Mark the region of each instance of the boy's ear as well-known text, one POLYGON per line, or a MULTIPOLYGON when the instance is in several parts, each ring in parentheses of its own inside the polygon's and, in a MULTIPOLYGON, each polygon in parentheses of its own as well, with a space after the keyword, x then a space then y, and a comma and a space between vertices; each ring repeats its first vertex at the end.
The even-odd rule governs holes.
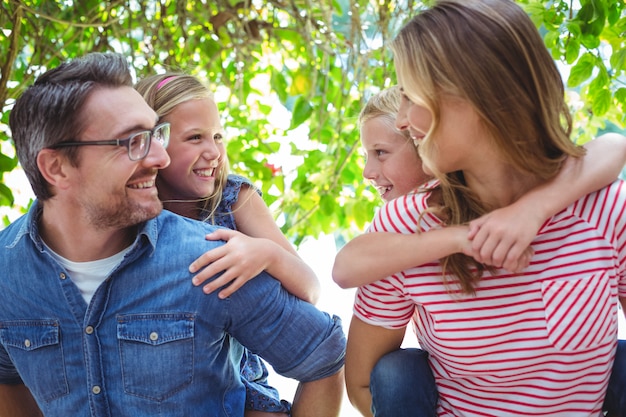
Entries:
POLYGON ((69 172, 70 164, 66 156, 57 150, 45 148, 40 151, 37 156, 37 165, 40 172, 47 182, 57 188, 63 189, 69 187, 69 172))

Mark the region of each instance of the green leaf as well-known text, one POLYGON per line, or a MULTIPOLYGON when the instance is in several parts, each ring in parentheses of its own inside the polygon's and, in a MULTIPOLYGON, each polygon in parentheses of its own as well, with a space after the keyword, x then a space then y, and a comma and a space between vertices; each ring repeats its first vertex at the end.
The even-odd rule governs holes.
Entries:
POLYGON ((17 158, 11 158, 5 155, 0 153, 0 172, 7 172, 11 171, 16 168, 18 162, 17 158))
POLYGON ((616 100, 617 100, 624 105, 626 105, 626 88, 622 87, 623 88, 619 88, 615 93, 615 96, 616 100))
POLYGON ((302 96, 298 96, 295 103, 293 107, 292 114, 291 124, 289 129, 293 129, 299 126, 307 120, 312 115, 313 109, 310 104, 308 100, 302 96))
POLYGON ((13 194, 11 190, 8 186, 3 183, 0 183, 0 205, 5 206, 12 206, 14 203, 14 198, 13 194))
POLYGON ((626 49, 621 49, 621 50, 614 52, 610 59, 610 63, 615 72, 618 73, 626 69, 626 49))
POLYGON ((578 61, 571 69, 567 82, 568 87, 574 87, 579 85, 583 82, 590 78, 593 72, 595 59, 589 59, 589 54, 582 56, 578 61))
POLYGON ((611 106, 612 97, 611 93, 608 89, 602 89, 595 92, 592 96, 592 111, 595 116, 603 116, 608 110, 611 106))
POLYGON ((287 92, 288 88, 288 84, 283 74, 276 68, 271 68, 271 76, 270 81, 272 89, 276 92, 281 102, 284 103, 287 101, 288 96, 287 92))
POLYGON ((608 10, 608 14, 607 19, 610 26, 614 25, 619 21, 620 17, 620 10, 617 5, 617 3, 614 3, 609 6, 608 10))
POLYGON ((550 49, 555 47, 559 41, 559 37, 560 35, 558 31, 548 31, 544 37, 544 42, 546 46, 546 47, 550 49))
POLYGON ((571 63, 575 62, 579 55, 580 51, 580 43, 579 39, 575 38, 571 38, 568 43, 567 46, 565 56, 566 62, 569 64, 573 64, 571 63))
POLYGON ((582 45, 589 49, 595 49, 599 47, 601 42, 600 38, 597 36, 592 34, 586 33, 581 36, 581 41, 582 45))

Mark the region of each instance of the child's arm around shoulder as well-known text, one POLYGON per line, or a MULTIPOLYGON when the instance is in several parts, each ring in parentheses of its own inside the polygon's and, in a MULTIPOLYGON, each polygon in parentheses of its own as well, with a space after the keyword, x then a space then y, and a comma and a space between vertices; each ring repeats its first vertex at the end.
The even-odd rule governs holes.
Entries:
POLYGON ((207 239, 227 241, 225 245, 206 253, 191 264, 190 271, 196 274, 193 280, 194 285, 198 285, 223 270, 224 274, 204 286, 204 292, 209 293, 231 282, 229 286, 221 290, 219 296, 223 298, 227 297, 264 270, 279 280, 285 289, 302 300, 315 304, 319 298, 320 284, 313 270, 300 257, 275 222, 267 206, 259 194, 250 187, 245 186, 241 188, 238 200, 233 206, 233 212, 238 231, 222 229, 207 235, 207 239))
POLYGON ((609 184, 617 178, 626 163, 626 136, 614 133, 607 133, 585 144, 586 154, 580 158, 568 158, 557 176, 551 180, 533 189, 509 206, 494 211, 470 223, 470 232, 469 237, 472 241, 472 256, 480 262, 513 271, 517 271, 525 267, 523 255, 545 221, 580 198, 609 184))
POLYGON ((336 256, 332 272, 333 280, 342 288, 351 288, 368 284, 409 268, 439 259, 454 253, 467 251, 470 245, 470 241, 467 237, 469 229, 467 226, 450 226, 421 233, 403 234, 388 232, 376 232, 366 233, 356 237, 339 250, 336 256))

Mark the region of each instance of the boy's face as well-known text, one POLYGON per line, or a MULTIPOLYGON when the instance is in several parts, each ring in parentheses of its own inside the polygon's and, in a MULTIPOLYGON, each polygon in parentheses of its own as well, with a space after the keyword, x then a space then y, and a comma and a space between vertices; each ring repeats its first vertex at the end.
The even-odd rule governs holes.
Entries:
MULTIPOLYGON (((127 147, 114 145, 94 146, 81 146, 78 151, 78 166, 69 168, 69 186, 67 190, 68 201, 81 209, 84 216, 96 229, 122 228, 134 225, 157 216, 162 208, 155 185, 155 179, 158 170, 166 167, 169 163, 169 158, 165 150, 158 141, 152 140, 148 155, 140 161, 130 161, 127 147)), ((83 111, 85 130, 77 141, 88 141, 122 139, 140 131, 154 129, 157 118, 155 113, 132 87, 119 87, 117 88, 101 88, 94 91, 86 101, 83 111)))
POLYGON ((422 171, 422 163, 412 141, 408 139, 393 127, 393 122, 381 117, 376 117, 364 123, 361 130, 361 141, 366 154, 366 163, 363 173, 364 178, 368 179, 378 191, 382 199, 386 202, 410 192, 428 180, 428 176, 422 171))

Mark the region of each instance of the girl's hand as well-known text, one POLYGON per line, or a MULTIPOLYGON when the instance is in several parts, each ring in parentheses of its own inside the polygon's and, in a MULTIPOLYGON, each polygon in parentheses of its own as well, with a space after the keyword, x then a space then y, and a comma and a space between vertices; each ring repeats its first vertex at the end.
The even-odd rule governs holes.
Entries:
POLYGON ((269 239, 253 238, 236 231, 228 229, 219 229, 205 236, 207 240, 226 240, 226 245, 208 251, 195 260, 188 269, 192 273, 197 273, 192 280, 193 284, 197 286, 219 273, 225 271, 219 277, 204 285, 203 291, 208 294, 226 285, 218 294, 219 298, 226 298, 236 291, 247 282, 263 271, 271 264, 275 251, 276 244, 269 239))
POLYGON ((472 242, 470 256, 483 264, 505 269, 511 272, 519 272, 528 266, 534 253, 530 244, 537 234, 544 220, 537 217, 532 211, 528 210, 521 212, 513 206, 507 206, 493 211, 471 222, 468 237, 472 242))

